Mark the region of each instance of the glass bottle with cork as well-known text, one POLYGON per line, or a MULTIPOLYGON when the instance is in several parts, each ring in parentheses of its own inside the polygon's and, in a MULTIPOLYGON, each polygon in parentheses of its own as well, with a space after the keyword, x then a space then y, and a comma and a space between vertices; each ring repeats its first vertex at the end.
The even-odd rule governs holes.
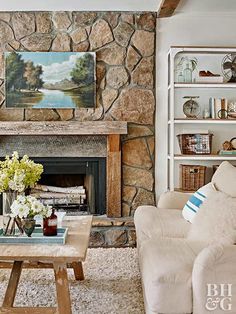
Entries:
POLYGON ((58 222, 57 219, 57 215, 55 213, 55 209, 54 204, 55 206, 55 201, 54 199, 53 204, 52 213, 50 217, 46 218, 43 219, 43 235, 46 236, 56 236, 57 234, 57 226, 58 222))
POLYGON ((186 64, 186 68, 184 70, 184 81, 187 83, 192 83, 192 68, 191 70, 190 65, 188 61, 186 64))

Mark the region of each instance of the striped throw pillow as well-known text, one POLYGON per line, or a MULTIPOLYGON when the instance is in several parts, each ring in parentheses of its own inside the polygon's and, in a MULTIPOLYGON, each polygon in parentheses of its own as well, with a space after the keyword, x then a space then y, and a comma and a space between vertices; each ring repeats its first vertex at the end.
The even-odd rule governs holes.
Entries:
POLYGON ((206 199, 209 194, 210 193, 215 190, 213 185, 212 183, 208 183, 208 184, 202 187, 195 192, 190 198, 185 205, 182 211, 182 214, 185 220, 190 221, 188 222, 192 223, 195 216, 197 212, 202 204, 206 199))

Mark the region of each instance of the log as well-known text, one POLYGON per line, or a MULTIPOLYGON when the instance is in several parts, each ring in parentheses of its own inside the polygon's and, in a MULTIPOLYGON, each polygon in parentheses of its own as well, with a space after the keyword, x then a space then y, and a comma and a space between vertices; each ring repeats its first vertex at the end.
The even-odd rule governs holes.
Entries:
POLYGON ((32 191, 37 190, 47 192, 51 192, 72 194, 76 194, 76 193, 80 194, 84 194, 85 192, 85 190, 83 186, 65 187, 61 187, 53 186, 43 185, 37 184, 33 190, 32 188, 32 191))
POLYGON ((43 201, 44 204, 47 205, 68 205, 72 204, 75 205, 73 204, 83 205, 85 199, 81 198, 82 199, 67 199, 69 198, 65 199, 64 198, 56 199, 48 199, 44 198, 43 201))
POLYGON ((35 198, 58 199, 66 198, 69 199, 79 199, 81 198, 86 199, 86 194, 84 193, 69 194, 65 193, 46 192, 45 192, 34 192, 30 195, 37 197, 35 198))

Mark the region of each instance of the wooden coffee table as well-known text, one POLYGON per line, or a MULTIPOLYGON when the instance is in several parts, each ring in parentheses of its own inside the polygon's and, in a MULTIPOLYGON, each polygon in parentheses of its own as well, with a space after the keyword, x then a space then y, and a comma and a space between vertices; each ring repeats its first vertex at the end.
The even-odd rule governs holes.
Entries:
POLYGON ((13 244, 0 244, 0 268, 7 268, 12 266, 12 269, 2 306, 0 309, 0 314, 32 314, 50 314, 54 313, 63 314, 72 314, 67 271, 67 267, 73 267, 76 280, 83 280, 84 278, 82 264, 86 257, 90 234, 92 221, 92 216, 82 216, 84 217, 79 217, 74 220, 67 220, 63 223, 63 227, 69 227, 68 237, 65 245, 48 245, 34 244, 36 245, 21 244, 17 245, 13 244), (15 297, 21 273, 23 267, 34 268, 54 268, 57 296, 57 307, 13 307, 15 297))

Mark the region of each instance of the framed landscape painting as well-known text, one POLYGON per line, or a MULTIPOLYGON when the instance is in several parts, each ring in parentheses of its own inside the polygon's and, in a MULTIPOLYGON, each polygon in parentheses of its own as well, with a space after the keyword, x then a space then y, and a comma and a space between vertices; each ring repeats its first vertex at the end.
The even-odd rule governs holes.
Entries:
POLYGON ((5 66, 5 83, 6 107, 10 108, 90 108, 95 107, 95 95, 96 91, 95 76, 95 61, 96 63, 95 53, 91 52, 4 52, 5 66))

